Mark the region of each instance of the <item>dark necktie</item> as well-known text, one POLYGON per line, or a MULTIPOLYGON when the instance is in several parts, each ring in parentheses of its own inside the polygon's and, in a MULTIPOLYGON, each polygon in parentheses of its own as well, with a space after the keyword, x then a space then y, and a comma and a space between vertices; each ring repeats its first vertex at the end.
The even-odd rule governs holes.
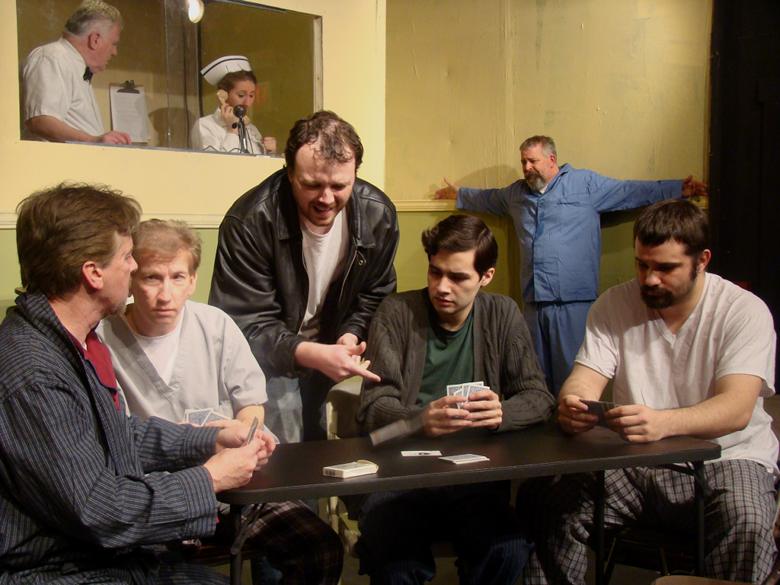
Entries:
POLYGON ((93 74, 89 67, 87 66, 83 75, 83 79, 88 82, 92 82, 91 81, 93 74))

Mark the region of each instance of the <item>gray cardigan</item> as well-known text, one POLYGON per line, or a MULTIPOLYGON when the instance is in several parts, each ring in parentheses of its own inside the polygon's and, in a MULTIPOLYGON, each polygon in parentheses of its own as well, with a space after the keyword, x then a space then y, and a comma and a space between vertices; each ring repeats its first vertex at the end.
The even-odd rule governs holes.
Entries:
MULTIPOLYGON (((514 300, 505 296, 481 292, 475 298, 473 332, 474 378, 483 381, 502 398, 503 420, 498 431, 516 430, 548 419, 554 408, 554 399, 546 387, 525 322, 514 300)), ((366 356, 371 362, 371 370, 381 377, 381 383, 364 382, 357 418, 362 430, 366 432, 420 412, 424 408, 416 403, 424 368, 429 317, 429 306, 426 299, 427 289, 390 295, 381 303, 371 323, 366 356)))

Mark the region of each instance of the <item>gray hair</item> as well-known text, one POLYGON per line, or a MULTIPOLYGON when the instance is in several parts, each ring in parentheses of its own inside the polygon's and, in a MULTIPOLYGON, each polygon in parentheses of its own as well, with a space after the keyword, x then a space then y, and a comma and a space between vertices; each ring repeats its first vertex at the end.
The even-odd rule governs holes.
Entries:
POLYGON ((104 30, 117 23, 121 29, 123 23, 121 14, 117 8, 101 0, 84 0, 77 9, 70 17, 65 25, 65 32, 78 37, 81 37, 92 32, 97 27, 102 27, 104 30))
POLYGON ((524 140, 519 149, 521 152, 537 145, 542 145, 543 150, 546 155, 550 155, 551 154, 557 157, 556 145, 554 141, 551 137, 542 135, 535 135, 524 140))

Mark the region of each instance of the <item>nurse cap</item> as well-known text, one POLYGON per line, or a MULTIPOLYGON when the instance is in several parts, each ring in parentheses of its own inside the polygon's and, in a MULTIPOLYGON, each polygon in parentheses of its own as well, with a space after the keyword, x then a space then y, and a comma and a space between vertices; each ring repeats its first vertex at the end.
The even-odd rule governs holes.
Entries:
POLYGON ((229 73, 239 71, 252 71, 249 61, 245 56, 235 55, 225 56, 216 59, 201 69, 201 73, 209 84, 216 86, 223 77, 229 73))

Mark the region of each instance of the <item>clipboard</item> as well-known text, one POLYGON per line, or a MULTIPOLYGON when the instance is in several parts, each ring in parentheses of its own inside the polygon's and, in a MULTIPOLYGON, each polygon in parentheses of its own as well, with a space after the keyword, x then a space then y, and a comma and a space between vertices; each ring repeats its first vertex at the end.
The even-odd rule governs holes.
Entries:
POLYGON ((128 133, 133 143, 148 143, 150 138, 148 112, 143 86, 135 85, 134 80, 128 80, 121 84, 109 84, 109 95, 112 129, 128 133))

